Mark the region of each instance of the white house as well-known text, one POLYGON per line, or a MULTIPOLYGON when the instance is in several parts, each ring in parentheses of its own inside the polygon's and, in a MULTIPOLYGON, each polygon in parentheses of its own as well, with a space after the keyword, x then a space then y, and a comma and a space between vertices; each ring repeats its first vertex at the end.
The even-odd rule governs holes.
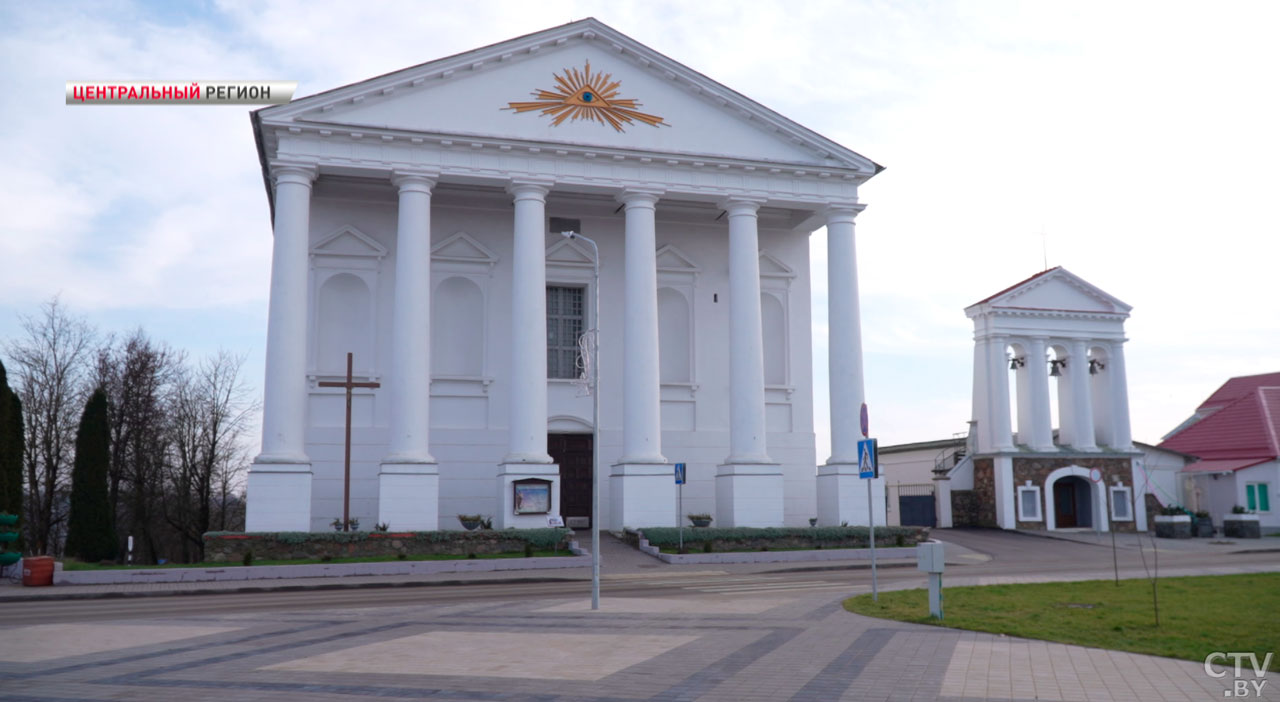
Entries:
POLYGON ((859 187, 882 167, 590 18, 257 111, 252 120, 275 223, 261 451, 248 473, 248 530, 321 530, 343 514, 346 388, 346 357, 352 353, 351 430, 350 513, 366 527, 384 522, 394 529, 457 528, 457 513, 492 515, 495 527, 543 526, 556 513, 578 526, 597 516, 607 528, 677 524, 672 462, 686 463, 685 512, 713 512, 718 526, 866 523, 865 492, 857 481, 856 447, 863 388, 854 231, 859 187), (825 226, 829 256, 833 456, 819 466, 814 446, 808 236, 825 226), (592 401, 580 383, 579 337, 592 323, 599 299, 601 515, 592 515, 592 401), (599 247, 600 283, 593 283, 594 242, 599 247))
POLYGON ((1280 532, 1280 438, 1280 372, 1231 378, 1198 407, 1191 417, 1167 435, 1160 448, 1192 454, 1199 459, 1184 468, 1184 500, 1178 503, 1191 509, 1208 511, 1218 525, 1238 507, 1258 515, 1260 527, 1264 532, 1280 532))

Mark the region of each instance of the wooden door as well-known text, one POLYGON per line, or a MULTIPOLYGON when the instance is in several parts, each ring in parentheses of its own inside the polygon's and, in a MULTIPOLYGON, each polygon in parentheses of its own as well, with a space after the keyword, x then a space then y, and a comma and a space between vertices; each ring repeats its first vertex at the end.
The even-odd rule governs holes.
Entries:
POLYGON ((1078 516, 1075 485, 1073 481, 1063 479, 1054 483, 1055 524, 1056 528, 1073 528, 1078 526, 1078 516))
POLYGON ((591 434, 548 434, 548 453, 559 466, 561 482, 560 487, 560 513, 564 518, 567 526, 581 528, 590 527, 593 480, 593 438, 591 434))

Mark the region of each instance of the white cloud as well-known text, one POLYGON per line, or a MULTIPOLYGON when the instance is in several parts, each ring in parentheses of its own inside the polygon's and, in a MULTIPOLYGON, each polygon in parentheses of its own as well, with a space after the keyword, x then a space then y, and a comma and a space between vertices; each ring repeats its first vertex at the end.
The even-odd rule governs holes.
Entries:
MULTIPOLYGON (((305 95, 590 15, 889 167, 865 187, 858 232, 868 396, 879 432, 897 442, 937 438, 962 429, 968 417, 971 338, 962 308, 1041 269, 1046 256, 1134 306, 1128 355, 1135 437, 1153 442, 1230 375, 1274 371, 1280 324, 1274 283, 1280 252, 1280 216, 1272 203, 1280 187, 1280 98, 1272 87, 1280 50, 1272 35, 1280 15, 1276 4, 942 2, 907 4, 864 2, 441 3, 387 2, 356 8, 346 2, 291 1, 160 7, 121 1, 103 4, 9 5, 0 10, 0 60, 12 68, 0 77, 0 206, 6 214, 0 225, 0 300, 27 309, 61 289, 68 304, 98 314, 134 308, 190 309, 193 316, 266 301, 271 226, 246 111, 241 108, 67 107, 60 98, 64 80, 119 78, 269 78, 299 80, 305 95)), ((813 245, 816 395, 825 398, 825 233, 817 232, 813 245)), ((822 455, 826 418, 822 399, 816 413, 822 455)), ((169 339, 176 345, 203 346, 204 340, 169 339)))

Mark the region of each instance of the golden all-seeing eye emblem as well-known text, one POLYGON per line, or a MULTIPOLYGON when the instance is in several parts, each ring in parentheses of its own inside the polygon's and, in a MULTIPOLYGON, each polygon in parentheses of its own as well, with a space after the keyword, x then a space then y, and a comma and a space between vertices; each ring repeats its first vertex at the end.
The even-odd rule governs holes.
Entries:
POLYGON ((593 74, 587 61, 581 74, 576 68, 564 69, 563 74, 552 74, 558 86, 553 90, 539 89, 531 94, 538 100, 529 102, 509 102, 507 107, 518 113, 540 110, 543 115, 553 116, 552 126, 557 126, 567 120, 592 120, 611 126, 618 132, 624 132, 623 125, 638 121, 653 126, 669 126, 661 117, 637 111, 639 104, 634 98, 617 98, 619 81, 613 81, 611 74, 593 74))

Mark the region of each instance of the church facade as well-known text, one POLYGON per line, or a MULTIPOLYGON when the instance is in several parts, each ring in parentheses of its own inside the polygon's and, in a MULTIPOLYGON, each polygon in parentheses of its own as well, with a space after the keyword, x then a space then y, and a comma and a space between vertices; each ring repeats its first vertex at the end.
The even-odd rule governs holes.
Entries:
POLYGON ((680 519, 671 464, 685 463, 684 512, 710 512, 719 527, 867 523, 865 489, 859 482, 856 449, 863 392, 854 220, 862 208, 857 190, 880 166, 590 18, 258 111, 252 118, 274 223, 262 449, 249 471, 247 530, 321 530, 343 515, 344 493, 363 528, 385 523, 392 530, 458 528, 458 514, 492 516, 494 528, 545 526, 554 515, 580 527, 597 518, 604 527, 675 525, 680 519), (809 236, 825 226, 828 246, 832 457, 819 465, 814 446, 809 236), (601 397, 599 446, 593 446, 592 391, 601 397), (583 362, 599 364, 600 388, 584 384, 583 362), (579 343, 598 315, 598 353, 579 343), (594 475, 602 481, 601 514, 590 513, 594 475), (345 432, 351 433, 349 489, 344 472, 345 432))

